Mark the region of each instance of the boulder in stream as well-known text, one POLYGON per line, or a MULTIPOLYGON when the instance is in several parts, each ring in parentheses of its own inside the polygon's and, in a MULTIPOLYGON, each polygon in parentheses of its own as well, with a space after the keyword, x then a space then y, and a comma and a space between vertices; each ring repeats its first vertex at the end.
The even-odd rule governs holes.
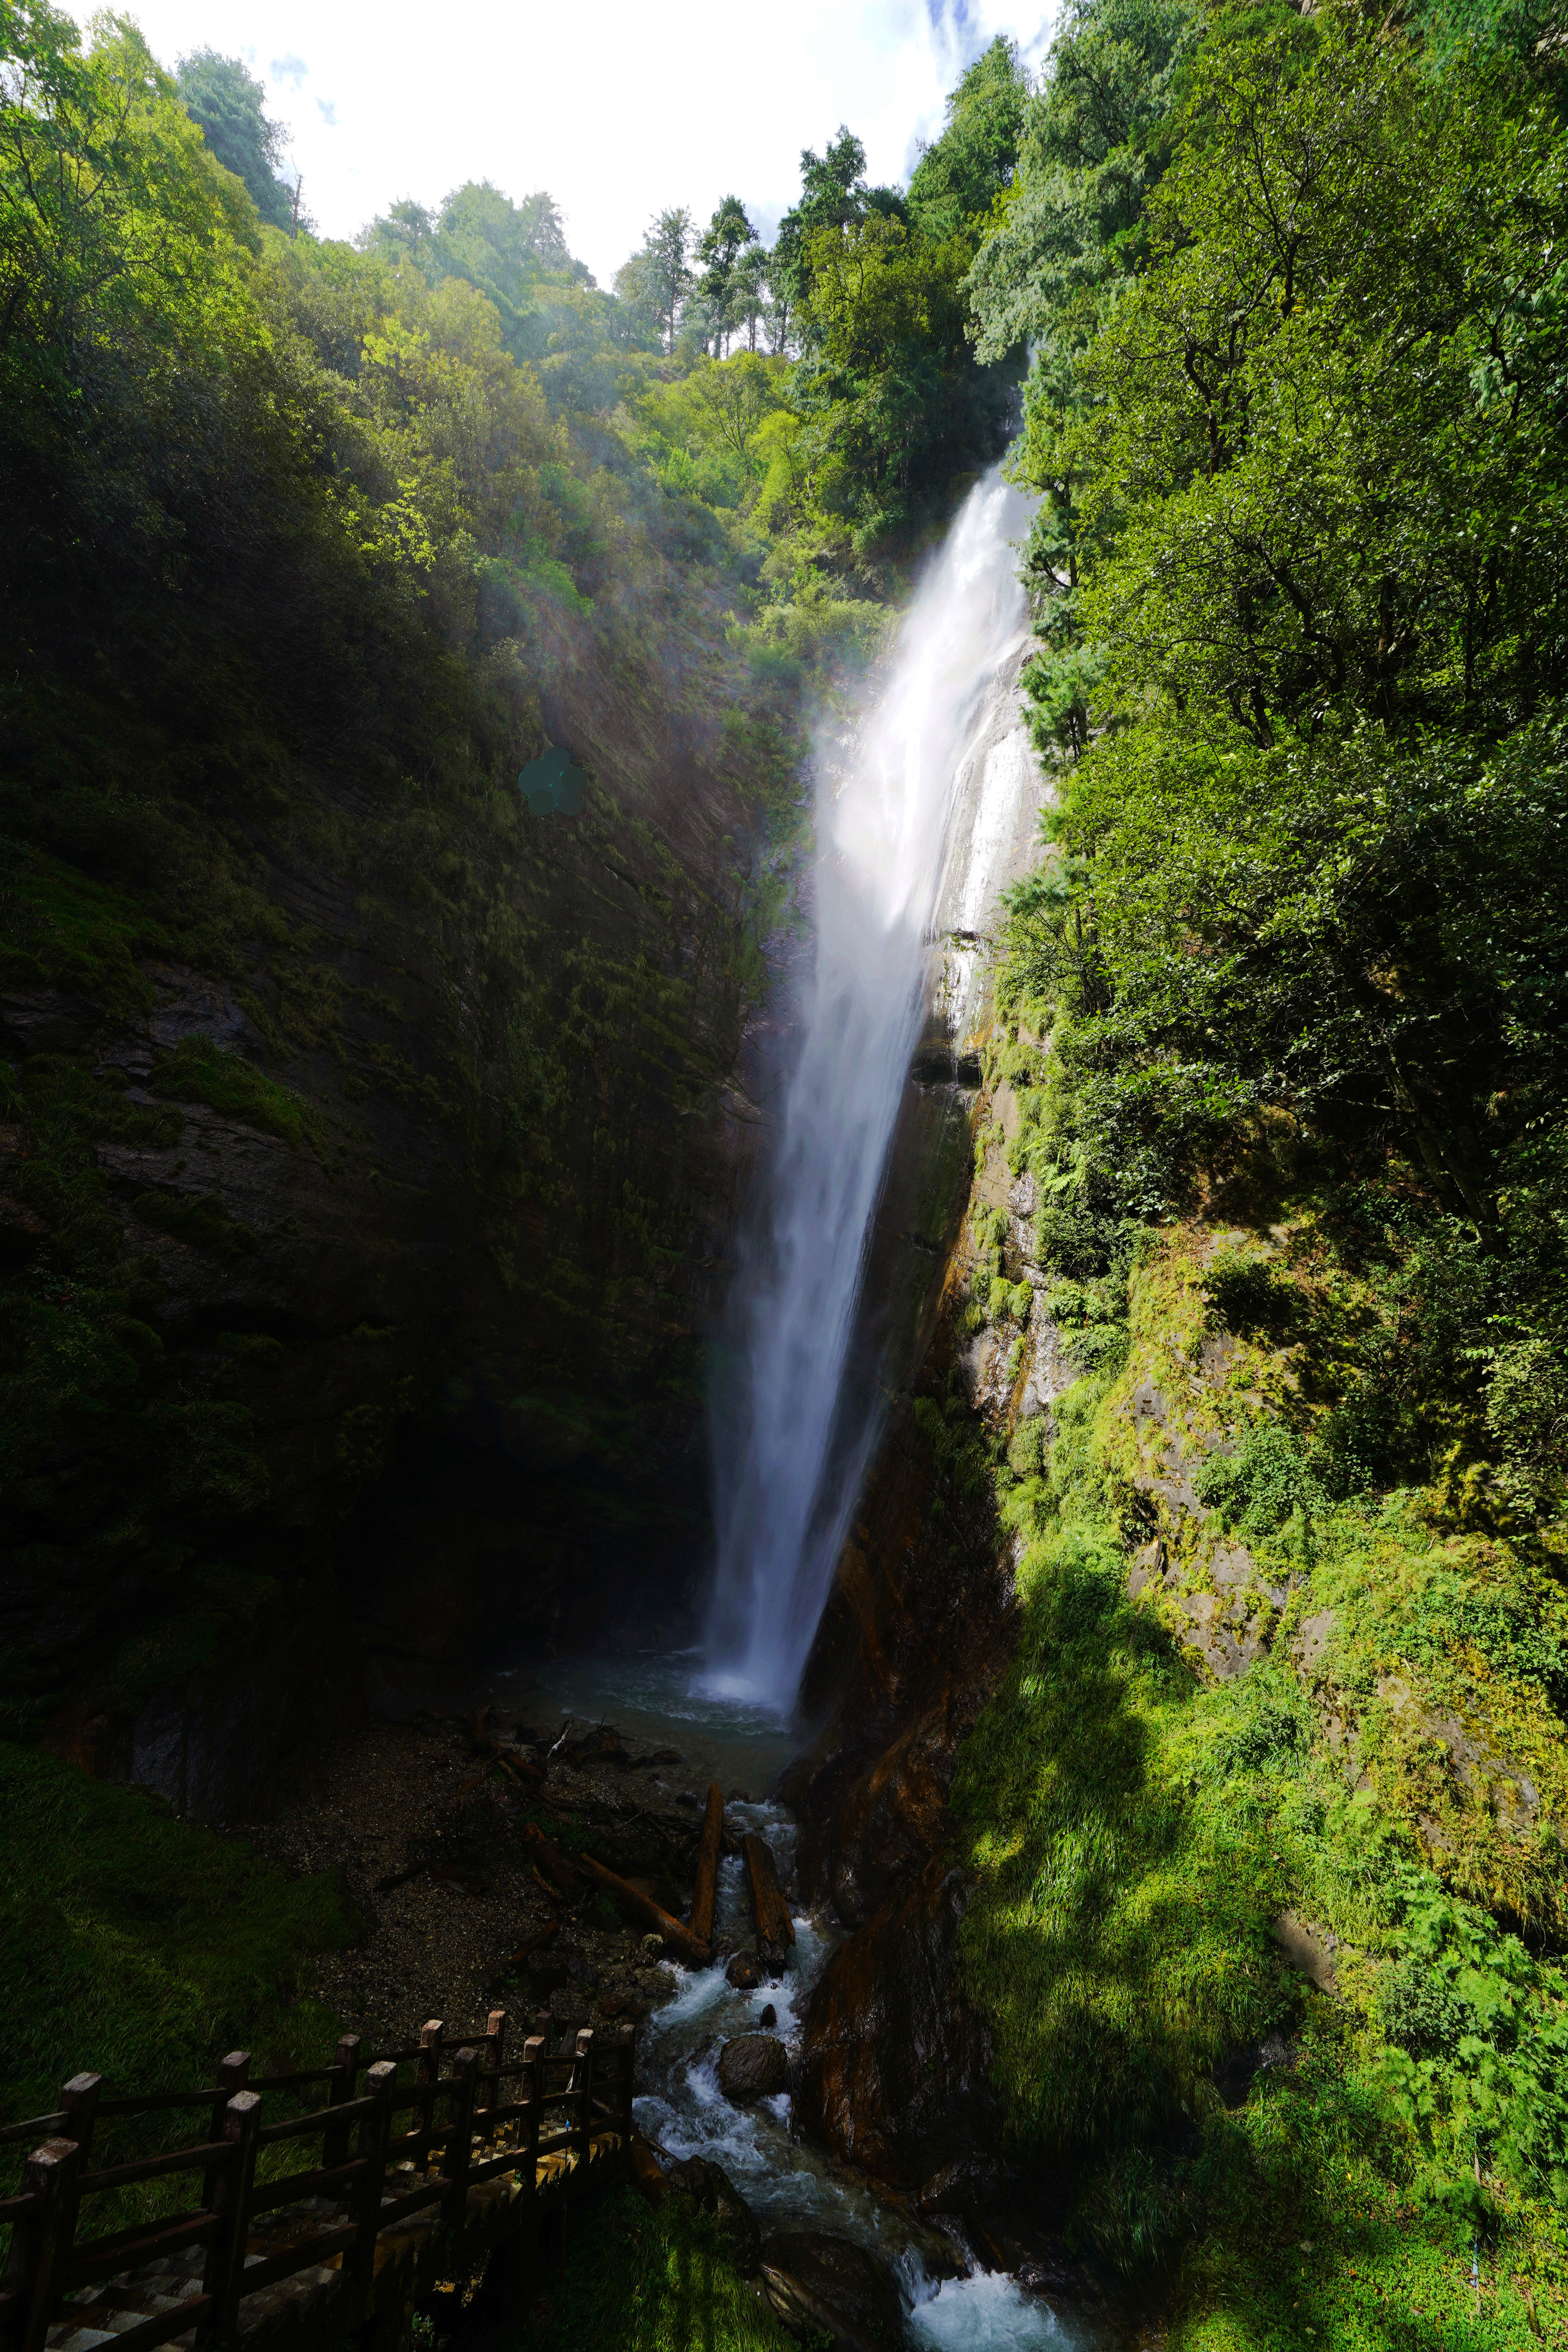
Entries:
POLYGON ((748 2205, 720 2166, 696 2157, 674 2164, 666 2177, 668 2189, 688 2195, 700 2210, 712 2217, 731 2263, 748 2277, 757 2270, 761 2243, 761 2230, 748 2205))
POLYGON ((731 1958, 726 1970, 726 1979, 730 1985, 737 1990, 749 1990, 757 1989, 763 1981, 763 1972, 761 1961, 754 1952, 740 1951, 731 1958))
POLYGON ((827 2334, 836 2352, 894 2352, 903 2340, 901 2300, 890 2274, 871 2254, 849 2241, 825 2232, 808 2231, 772 2237, 763 2244, 760 2259, 761 2276, 769 2305, 782 2324, 795 2335, 808 2337, 827 2334))
POLYGON ((730 2040, 719 2056, 717 2072, 721 2089, 732 2105, 747 2105, 786 2090, 788 2083, 788 2056, 784 2042, 775 2036, 763 2033, 746 2033, 730 2040))

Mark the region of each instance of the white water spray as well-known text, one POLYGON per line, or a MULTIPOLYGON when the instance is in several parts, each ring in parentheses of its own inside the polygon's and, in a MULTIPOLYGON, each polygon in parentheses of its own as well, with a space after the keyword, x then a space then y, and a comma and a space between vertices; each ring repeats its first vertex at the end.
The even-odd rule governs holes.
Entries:
MULTIPOLYGON (((850 772, 836 791, 825 775, 818 787, 814 963, 802 1009, 798 1055, 788 1082, 764 1223, 746 1250, 735 1299, 734 1396, 718 1399, 714 1414, 718 1569, 707 1647, 714 1682, 782 1708, 792 1704, 876 1434, 875 1398, 846 1399, 843 1383, 869 1234, 894 1125, 926 1007, 938 900, 952 900, 953 930, 974 932, 999 878, 995 845, 1011 833, 1033 772, 1016 733, 1014 673, 1028 625, 1016 550, 1027 510, 995 469, 972 492, 906 615, 884 696, 867 724, 850 772), (995 713, 1005 700, 1015 731, 998 741, 995 713)), ((942 992, 951 1026, 963 1016, 971 976, 960 954, 942 992)))

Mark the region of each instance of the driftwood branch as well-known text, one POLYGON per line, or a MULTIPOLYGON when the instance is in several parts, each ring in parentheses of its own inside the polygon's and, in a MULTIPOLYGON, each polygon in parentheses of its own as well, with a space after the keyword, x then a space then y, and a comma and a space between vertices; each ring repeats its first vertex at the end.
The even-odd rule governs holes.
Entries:
POLYGON ((709 1944, 699 1939, 688 1927, 667 1913, 651 1898, 585 1853, 582 1858, 584 1867, 602 1889, 613 1896, 629 1915, 657 1935, 689 1965, 699 1968, 707 1967, 710 1955, 709 1944))
POLYGON ((759 1946, 771 1957, 779 1961, 785 1948, 795 1942, 793 1922, 779 1884, 772 1852, 761 1835, 752 1832, 745 1836, 742 1848, 749 1878, 759 1946))
POLYGON ((531 1861, 561 1895, 570 1902, 578 1901, 587 1891, 587 1876, 573 1858, 569 1857, 533 1822, 523 1823, 521 1833, 528 1845, 531 1861))

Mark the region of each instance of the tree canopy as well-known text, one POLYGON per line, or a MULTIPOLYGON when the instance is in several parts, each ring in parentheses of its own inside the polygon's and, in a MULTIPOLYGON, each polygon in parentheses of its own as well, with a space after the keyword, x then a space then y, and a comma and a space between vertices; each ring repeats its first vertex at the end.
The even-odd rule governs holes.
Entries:
POLYGON ((181 100, 222 164, 243 182, 262 220, 282 229, 292 226, 295 192, 279 178, 285 135, 281 127, 263 113, 264 90, 239 58, 225 58, 209 47, 188 55, 180 61, 176 85, 181 100))

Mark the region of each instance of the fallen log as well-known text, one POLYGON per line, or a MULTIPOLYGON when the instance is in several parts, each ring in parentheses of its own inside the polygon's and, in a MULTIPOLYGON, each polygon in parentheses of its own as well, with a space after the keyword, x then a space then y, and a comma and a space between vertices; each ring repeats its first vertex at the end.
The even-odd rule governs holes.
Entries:
MULTIPOLYGON (((526 1785, 543 1786, 547 1777, 541 1768, 503 1749, 488 1727, 492 1707, 487 1704, 478 1709, 470 1720, 470 1740, 475 1752, 485 1756, 526 1785)), ((477 1785, 479 1776, 474 1776, 473 1780, 464 1784, 464 1789, 477 1785)))
POLYGON ((784 1949, 795 1941, 792 1918, 781 1889, 770 1848, 760 1835, 753 1832, 746 1834, 742 1848, 747 1868, 759 1945, 776 1965, 781 1965, 784 1949))
POLYGON ((723 1798, 719 1783, 710 1784, 698 1860, 689 1924, 692 1934, 703 1944, 712 1944, 717 1874, 723 1828, 723 1798))
POLYGON ((568 1901, 574 1902, 587 1893, 589 1881, 584 1871, 557 1847, 535 1823, 524 1822, 521 1833, 529 1847, 531 1860, 549 1880, 556 1891, 568 1901))
POLYGON ((583 1866, 603 1890, 612 1895, 631 1916, 656 1934, 690 1967, 706 1968, 710 1956, 709 1944, 698 1938, 691 1930, 662 1909, 654 1900, 585 1853, 582 1857, 583 1866))

